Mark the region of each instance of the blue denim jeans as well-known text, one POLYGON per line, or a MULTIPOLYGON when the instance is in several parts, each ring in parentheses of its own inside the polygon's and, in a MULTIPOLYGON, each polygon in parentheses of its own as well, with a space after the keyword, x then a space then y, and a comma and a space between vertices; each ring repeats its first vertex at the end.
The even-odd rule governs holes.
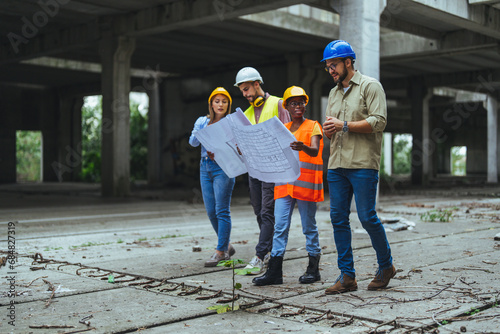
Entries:
POLYGON ((355 278, 355 273, 351 243, 352 238, 349 219, 352 196, 354 196, 359 219, 363 227, 369 234, 373 248, 376 252, 377 262, 380 269, 386 269, 392 267, 392 260, 391 251, 384 228, 378 217, 375 209, 378 178, 378 171, 371 169, 350 169, 338 168, 328 170, 327 179, 329 185, 330 205, 330 215, 334 233, 334 238, 338 254, 338 266, 341 272, 355 278))
POLYGON ((235 178, 229 178, 219 166, 216 162, 207 157, 201 159, 200 166, 200 181, 203 198, 206 210, 211 223, 218 237, 218 244, 216 249, 220 251, 227 251, 230 239, 231 227, 230 205, 232 193, 235 183, 235 178))
POLYGON ((317 206, 316 202, 305 201, 295 199, 289 196, 286 196, 275 200, 275 209, 274 213, 275 217, 275 223, 272 252, 271 251, 271 256, 284 256, 287 244, 292 214, 296 203, 297 203, 301 219, 303 233, 306 238, 306 249, 309 255, 316 256, 321 253, 321 249, 319 245, 319 236, 315 218, 317 206))
POLYGON ((269 183, 263 182, 255 178, 249 176, 249 187, 251 204, 257 219, 258 225, 260 230, 258 243, 255 248, 256 254, 260 259, 264 259, 265 255, 272 250, 272 246, 275 220, 274 217, 274 183, 269 183))

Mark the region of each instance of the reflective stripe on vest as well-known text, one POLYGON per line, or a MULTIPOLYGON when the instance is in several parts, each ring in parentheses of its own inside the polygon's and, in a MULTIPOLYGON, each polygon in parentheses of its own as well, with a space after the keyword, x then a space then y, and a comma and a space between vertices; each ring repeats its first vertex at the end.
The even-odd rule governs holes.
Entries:
MULTIPOLYGON (((299 152, 301 173, 299 177, 295 182, 285 183, 275 183, 275 199, 290 196, 296 199, 314 202, 319 202, 324 200, 323 183, 323 161, 322 156, 323 144, 323 140, 321 137, 318 154, 316 157, 311 157, 302 151, 299 152)), ((301 125, 295 134, 298 141, 302 141, 305 145, 310 146, 311 144, 311 137, 314 125, 318 122, 306 119, 301 125)), ((290 129, 292 122, 285 124, 288 129, 290 129)))
MULTIPOLYGON (((259 124, 274 117, 275 116, 279 117, 278 107, 278 103, 280 98, 273 96, 269 96, 266 100, 259 119, 259 124)), ((245 115, 253 125, 257 124, 255 118, 255 113, 254 106, 250 106, 244 113, 245 115)))

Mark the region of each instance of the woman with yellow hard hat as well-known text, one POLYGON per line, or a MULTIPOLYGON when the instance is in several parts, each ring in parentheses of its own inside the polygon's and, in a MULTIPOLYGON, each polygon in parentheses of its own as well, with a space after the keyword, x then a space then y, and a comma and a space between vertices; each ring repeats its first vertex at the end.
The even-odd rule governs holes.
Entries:
MULTIPOLYGON (((201 188, 206 211, 211 223, 218 237, 218 243, 214 254, 204 263, 205 267, 214 267, 222 260, 228 260, 236 252, 230 243, 231 223, 230 208, 231 198, 235 182, 235 178, 229 178, 220 167, 217 163, 213 153, 208 151, 201 144, 200 179, 201 188)), ((194 147, 200 146, 200 143, 196 136, 197 131, 217 122, 230 113, 232 100, 230 94, 222 87, 217 87, 210 95, 208 99, 208 104, 209 114, 198 118, 195 123, 189 140, 189 144, 194 147)))
POLYGON ((274 188, 275 208, 274 212, 275 218, 275 226, 273 238, 273 245, 267 271, 264 275, 253 279, 253 283, 257 285, 283 284, 282 265, 287 243, 293 210, 296 204, 300 212, 303 233, 306 238, 306 248, 309 258, 309 263, 304 275, 299 277, 299 283, 313 283, 321 279, 319 271, 319 265, 321 250, 319 243, 319 235, 315 217, 317 207, 316 203, 324 200, 323 185, 323 162, 322 158, 323 142, 323 133, 320 123, 305 118, 306 106, 309 99, 304 89, 297 86, 291 86, 284 92, 283 101, 283 107, 289 111, 292 121, 284 125, 293 133, 297 140, 289 144, 291 148, 299 152, 301 174, 296 181, 287 183, 276 183, 274 188))

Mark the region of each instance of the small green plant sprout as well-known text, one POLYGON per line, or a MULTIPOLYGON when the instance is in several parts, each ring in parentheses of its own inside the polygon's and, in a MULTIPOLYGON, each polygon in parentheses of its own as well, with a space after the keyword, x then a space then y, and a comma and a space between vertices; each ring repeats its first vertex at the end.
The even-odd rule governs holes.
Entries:
POLYGON ((480 312, 480 310, 476 308, 471 307, 471 309, 468 313, 467 311, 466 314, 471 316, 476 314, 480 312))
POLYGON ((451 219, 453 214, 452 209, 439 209, 437 210, 432 210, 421 214, 420 217, 421 220, 427 222, 437 222, 435 221, 444 222, 449 222, 451 219))
POLYGON ((211 306, 207 308, 210 310, 215 310, 219 313, 224 313, 230 311, 235 311, 239 309, 239 304, 234 302, 237 298, 235 291, 241 289, 242 286, 241 283, 236 283, 235 276, 238 275, 245 275, 254 270, 254 268, 246 269, 236 269, 234 266, 247 263, 240 259, 232 259, 230 260, 224 260, 219 262, 216 266, 229 267, 232 269, 232 292, 231 305, 221 305, 211 306))
POLYGON ((441 325, 445 325, 449 323, 447 320, 443 320, 442 322, 441 320, 441 325))

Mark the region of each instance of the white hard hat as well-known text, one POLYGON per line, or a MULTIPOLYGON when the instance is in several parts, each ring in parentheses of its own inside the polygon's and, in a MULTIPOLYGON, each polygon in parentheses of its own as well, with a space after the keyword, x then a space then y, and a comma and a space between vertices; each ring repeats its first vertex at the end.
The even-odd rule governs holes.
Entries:
POLYGON ((262 78, 260 74, 255 68, 251 67, 244 67, 237 73, 236 78, 236 82, 233 86, 238 87, 241 83, 245 82, 258 81, 262 84, 264 83, 262 78))

